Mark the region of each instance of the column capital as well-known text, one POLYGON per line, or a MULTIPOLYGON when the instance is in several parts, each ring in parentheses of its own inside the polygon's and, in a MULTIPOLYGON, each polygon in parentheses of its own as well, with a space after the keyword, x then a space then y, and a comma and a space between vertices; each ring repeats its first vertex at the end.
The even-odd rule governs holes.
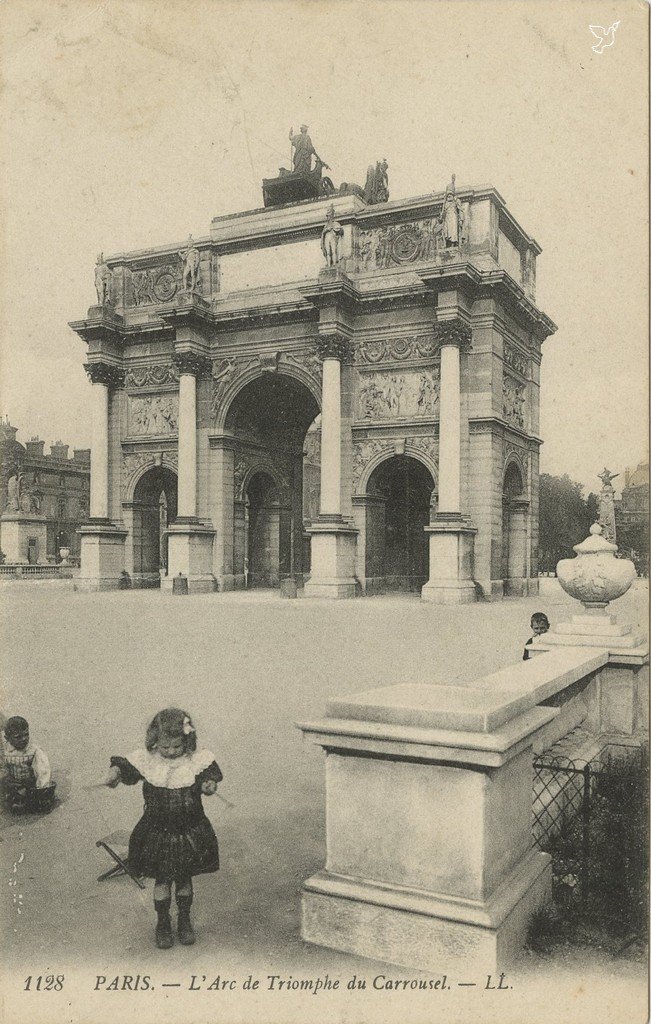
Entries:
POLYGON ((101 384, 111 387, 118 387, 123 386, 125 378, 125 370, 121 367, 111 363, 100 361, 95 361, 84 364, 84 368, 92 384, 101 384))
POLYGON ((440 346, 454 346, 458 348, 468 348, 471 342, 472 334, 471 330, 465 322, 459 318, 434 324, 434 337, 440 346))
POLYGON ((177 351, 172 355, 172 361, 174 365, 178 370, 180 374, 191 374, 197 377, 206 376, 210 374, 212 367, 212 363, 206 356, 191 350, 177 351))
POLYGON ((331 332, 319 335, 316 342, 317 354, 319 358, 323 361, 327 359, 335 359, 341 362, 352 361, 353 355, 353 346, 346 336, 338 332, 331 332))

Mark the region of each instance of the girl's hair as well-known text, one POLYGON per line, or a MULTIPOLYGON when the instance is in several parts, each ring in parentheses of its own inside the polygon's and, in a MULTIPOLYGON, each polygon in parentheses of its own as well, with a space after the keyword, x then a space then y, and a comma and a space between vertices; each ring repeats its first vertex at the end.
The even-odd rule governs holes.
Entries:
POLYGON ((197 741, 195 729, 190 717, 185 711, 177 708, 166 708, 157 713, 147 728, 145 745, 148 751, 154 751, 162 736, 169 738, 181 737, 184 741, 184 753, 195 752, 197 745, 197 741))
POLYGON ((531 624, 544 624, 549 628, 549 622, 548 618, 546 614, 541 612, 534 612, 531 618, 531 624))

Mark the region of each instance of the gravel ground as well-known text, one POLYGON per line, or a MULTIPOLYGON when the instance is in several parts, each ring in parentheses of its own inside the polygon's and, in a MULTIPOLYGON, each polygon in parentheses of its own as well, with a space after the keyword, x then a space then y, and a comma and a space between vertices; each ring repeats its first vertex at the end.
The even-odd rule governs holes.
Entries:
MULTIPOLYGON (((645 1021, 646 973, 644 964, 613 960, 599 951, 563 949, 546 958, 526 953, 504 991, 484 991, 485 980, 448 976, 449 991, 374 990, 373 979, 380 975, 416 982, 424 975, 306 945, 299 939, 299 895, 302 881, 324 864, 324 772, 320 749, 304 743, 293 722, 321 716, 326 697, 397 682, 469 681, 520 659, 532 611, 545 609, 552 622, 567 619, 576 606, 548 581, 539 598, 443 609, 406 597, 382 597, 346 602, 284 601, 269 592, 191 596, 182 600, 147 590, 81 596, 67 583, 4 583, 0 590, 4 634, 5 715, 22 713, 30 722, 34 739, 51 755, 61 801, 49 817, 2 819, 4 875, 2 917, 10 951, 4 982, 5 1021, 87 1021, 260 1022, 264 1024, 399 1021, 484 1022, 645 1021), (231 809, 214 797, 204 801, 220 840, 222 871, 196 880, 196 946, 163 952, 153 948, 151 897, 123 877, 98 883, 95 877, 109 865, 94 841, 117 830, 128 832, 141 813, 141 789, 93 790, 81 788, 102 779, 111 753, 126 753, 143 743, 146 724, 157 710, 173 702, 194 716, 201 745, 213 749, 225 775, 220 791, 234 805, 231 809), (317 994, 270 989, 268 977, 326 978, 341 985, 317 994), (24 992, 25 978, 64 974, 61 991, 24 992), (149 975, 149 990, 104 991, 113 977, 149 975), (235 982, 235 989, 206 989, 217 976, 235 982), (261 980, 258 989, 242 990, 249 973, 261 980), (366 981, 366 990, 345 987, 353 975, 366 981), (459 980, 477 980, 477 990, 455 987, 459 980), (95 992, 96 976, 108 979, 95 992)), ((619 620, 646 627, 647 591, 639 587, 615 605, 619 620)))

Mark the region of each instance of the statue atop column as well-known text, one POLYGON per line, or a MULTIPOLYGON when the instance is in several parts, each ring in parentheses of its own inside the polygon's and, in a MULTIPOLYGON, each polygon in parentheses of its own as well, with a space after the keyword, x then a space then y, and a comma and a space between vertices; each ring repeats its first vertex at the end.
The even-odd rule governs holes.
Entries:
POLYGON ((321 237, 321 248, 328 267, 333 267, 338 263, 340 258, 339 251, 339 240, 343 236, 344 230, 341 224, 336 220, 334 205, 331 205, 327 211, 326 220, 321 237))
POLYGON ((377 161, 375 166, 369 164, 364 192, 364 199, 367 204, 376 204, 389 201, 388 176, 388 163, 385 158, 381 161, 377 161))
POLYGON ((603 534, 607 541, 614 544, 616 543, 616 528, 613 480, 620 474, 614 473, 605 468, 598 476, 602 481, 603 485, 599 495, 599 522, 603 530, 603 534))
POLYGON ((443 231, 443 237, 446 247, 458 246, 461 240, 464 217, 461 204, 456 194, 455 183, 455 175, 453 175, 451 182, 447 187, 443 203, 440 219, 443 231))
POLYGON ((95 270, 95 285, 98 305, 105 306, 109 304, 110 294, 110 270, 104 259, 103 252, 97 255, 95 270))
POLYGON ((179 251, 179 256, 183 263, 183 288, 188 291, 193 292, 198 289, 200 266, 200 253, 194 243, 192 235, 189 235, 187 244, 185 249, 179 251))
POLYGON ((598 474, 598 478, 602 480, 604 490, 608 488, 613 491, 612 484, 612 480, 621 474, 613 473, 606 468, 605 467, 601 474, 598 474))

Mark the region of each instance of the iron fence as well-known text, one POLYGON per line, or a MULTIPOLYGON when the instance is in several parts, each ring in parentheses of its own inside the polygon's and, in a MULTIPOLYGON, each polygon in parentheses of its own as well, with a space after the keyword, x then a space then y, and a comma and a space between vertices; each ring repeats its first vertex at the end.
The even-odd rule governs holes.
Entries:
POLYGON ((534 758, 533 813, 532 828, 534 843, 541 850, 551 853, 555 885, 573 888, 578 885, 583 896, 602 881, 602 873, 595 869, 595 857, 599 857, 602 824, 596 820, 606 802, 617 807, 618 815, 639 814, 639 807, 633 806, 648 783, 648 763, 643 751, 623 745, 610 744, 588 761, 547 753, 534 758), (598 836, 593 835, 596 824, 599 832, 598 836), (637 784, 629 785, 633 777, 637 784))

